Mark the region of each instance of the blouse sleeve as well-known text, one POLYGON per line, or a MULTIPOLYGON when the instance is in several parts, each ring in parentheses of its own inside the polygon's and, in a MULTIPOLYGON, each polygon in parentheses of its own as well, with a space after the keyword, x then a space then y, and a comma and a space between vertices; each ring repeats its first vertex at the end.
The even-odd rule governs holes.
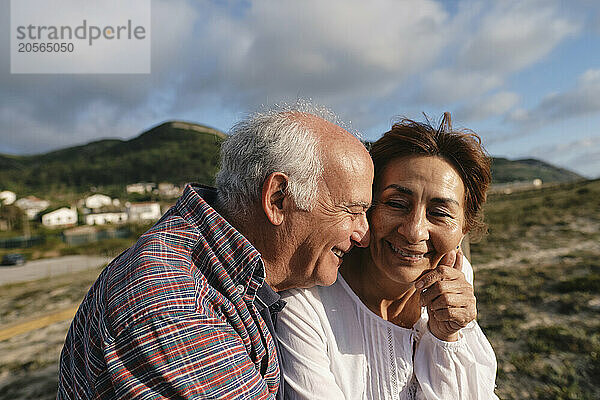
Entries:
MULTIPOLYGON (((491 346, 476 321, 472 321, 459 332, 459 340, 455 342, 447 342, 439 340, 425 328, 425 332, 418 343, 414 361, 414 370, 425 398, 429 400, 440 399, 464 399, 469 400, 498 399, 494 393, 496 370, 497 366, 495 355, 491 346)), ((473 272, 471 266, 465 257, 463 267, 463 271, 468 281, 473 285, 473 272)))
POLYGON ((300 399, 313 400, 343 400, 344 396, 330 370, 330 362, 328 354, 326 337, 320 320, 306 295, 311 293, 307 290, 300 291, 294 290, 290 292, 291 296, 285 296, 286 305, 283 311, 279 313, 277 324, 277 338, 280 344, 280 355, 282 359, 285 390, 285 398, 292 400, 300 399))

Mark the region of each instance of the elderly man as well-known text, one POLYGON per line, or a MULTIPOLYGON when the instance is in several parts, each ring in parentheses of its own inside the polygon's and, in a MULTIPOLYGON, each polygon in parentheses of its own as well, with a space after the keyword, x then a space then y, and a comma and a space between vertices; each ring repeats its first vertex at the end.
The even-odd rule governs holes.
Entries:
POLYGON ((276 292, 290 288, 333 284, 343 255, 355 245, 368 245, 366 211, 370 205, 373 168, 369 155, 359 140, 331 120, 330 113, 303 103, 294 108, 256 114, 234 126, 231 137, 223 144, 221 169, 217 177, 217 193, 212 188, 187 186, 181 198, 135 245, 112 261, 91 288, 74 318, 61 355, 58 398, 140 398, 257 399, 280 398, 280 370, 273 333, 274 316, 283 305, 276 292))

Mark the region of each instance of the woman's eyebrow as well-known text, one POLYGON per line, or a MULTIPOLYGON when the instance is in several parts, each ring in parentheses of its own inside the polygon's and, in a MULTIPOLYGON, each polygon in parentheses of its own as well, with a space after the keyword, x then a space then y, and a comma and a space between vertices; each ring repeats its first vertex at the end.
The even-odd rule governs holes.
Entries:
POLYGON ((452 203, 458 206, 460 206, 460 203, 456 200, 452 198, 432 198, 431 201, 432 202, 440 204, 445 204, 452 203))
MULTIPOLYGON (((413 195, 415 193, 408 188, 397 184, 390 184, 383 189, 384 191, 388 189, 393 189, 398 192, 409 195, 413 195)), ((431 199, 432 202, 440 204, 445 204, 452 203, 458 206, 460 206, 459 202, 453 198, 445 197, 438 197, 431 199)))
POLYGON ((383 189, 384 191, 390 188, 402 193, 409 195, 413 195, 414 192, 411 190, 403 186, 396 184, 390 184, 383 189))

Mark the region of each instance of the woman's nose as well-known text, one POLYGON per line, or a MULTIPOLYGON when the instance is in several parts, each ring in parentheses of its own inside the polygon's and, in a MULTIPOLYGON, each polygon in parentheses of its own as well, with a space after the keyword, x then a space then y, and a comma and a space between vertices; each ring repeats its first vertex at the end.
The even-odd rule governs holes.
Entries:
POLYGON ((412 211, 398 228, 398 232, 405 237, 408 243, 418 243, 429 239, 429 223, 426 217, 426 211, 414 210, 412 211))

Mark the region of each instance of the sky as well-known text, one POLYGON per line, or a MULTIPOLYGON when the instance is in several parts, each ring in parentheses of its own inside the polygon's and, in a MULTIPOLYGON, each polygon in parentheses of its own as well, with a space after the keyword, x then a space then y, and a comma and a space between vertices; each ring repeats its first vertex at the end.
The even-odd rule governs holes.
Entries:
POLYGON ((0 0, 0 107, 0 153, 21 155, 41 153, 105 138, 129 139, 164 121, 176 119, 200 123, 226 131, 247 114, 270 104, 308 99, 330 108, 368 140, 375 140, 401 117, 423 120, 423 112, 436 121, 445 110, 451 112, 454 127, 471 129, 480 135, 489 154, 510 159, 537 158, 592 178, 600 178, 600 2, 593 0, 442 1, 422 0, 283 0, 277 1, 255 0, 151 0, 151 74, 10 74, 10 0, 0 0))

